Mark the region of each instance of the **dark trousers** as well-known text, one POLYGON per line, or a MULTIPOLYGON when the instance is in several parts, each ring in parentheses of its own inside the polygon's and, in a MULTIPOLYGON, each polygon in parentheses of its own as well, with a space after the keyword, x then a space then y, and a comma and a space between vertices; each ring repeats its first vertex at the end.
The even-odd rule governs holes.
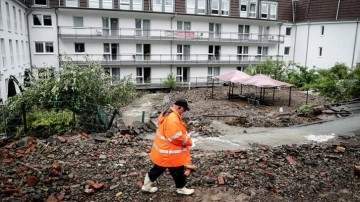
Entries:
POLYGON ((168 168, 159 166, 155 164, 148 173, 148 175, 151 181, 154 182, 159 176, 163 174, 166 169, 169 169, 169 171, 172 177, 175 182, 176 188, 183 188, 186 184, 186 177, 184 174, 184 166, 176 167, 170 167, 168 168))

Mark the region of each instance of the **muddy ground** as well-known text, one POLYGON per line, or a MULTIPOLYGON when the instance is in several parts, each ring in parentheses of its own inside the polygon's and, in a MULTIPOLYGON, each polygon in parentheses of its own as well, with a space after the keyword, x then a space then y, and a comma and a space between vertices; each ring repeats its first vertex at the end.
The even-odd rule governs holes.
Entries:
MULTIPOLYGON (((144 176, 152 165, 148 157, 152 142, 141 138, 135 134, 125 135, 116 132, 111 138, 103 134, 65 134, 61 136, 52 136, 45 140, 26 138, 19 140, 0 140, 0 201, 142 201, 155 201, 164 202, 181 201, 192 202, 225 201, 229 202, 242 201, 360 201, 360 169, 354 166, 360 165, 360 131, 350 136, 340 136, 335 140, 320 144, 286 145, 272 147, 252 143, 251 149, 243 150, 213 151, 192 150, 193 163, 199 168, 194 172, 190 173, 187 186, 196 190, 193 196, 178 196, 175 192, 174 184, 167 172, 156 181, 159 191, 154 194, 143 194, 140 190, 144 176)), ((214 129, 207 128, 204 122, 215 119, 235 125, 253 127, 281 127, 312 122, 320 118, 298 117, 299 106, 305 104, 306 93, 292 92, 291 108, 287 106, 288 100, 288 91, 283 90, 275 92, 275 101, 272 106, 255 106, 240 100, 227 101, 227 87, 215 88, 213 99, 211 89, 195 89, 188 91, 175 91, 169 94, 170 104, 176 97, 183 97, 189 101, 191 109, 184 117, 188 122, 192 122, 189 126, 205 135, 222 135, 214 129)), ((315 95, 310 95, 309 101, 321 105, 326 103, 324 99, 315 95)), ((164 106, 154 106, 154 110, 163 110, 164 106)), ((321 117, 336 117, 323 114, 321 117)))

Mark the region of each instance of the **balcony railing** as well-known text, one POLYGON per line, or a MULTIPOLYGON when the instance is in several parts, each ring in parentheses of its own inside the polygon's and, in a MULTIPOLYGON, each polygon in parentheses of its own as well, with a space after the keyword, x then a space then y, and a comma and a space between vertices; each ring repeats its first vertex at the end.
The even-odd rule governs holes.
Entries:
POLYGON ((216 42, 237 42, 260 43, 273 43, 275 44, 284 42, 284 35, 280 35, 274 34, 263 35, 248 33, 224 32, 219 33, 215 32, 203 31, 193 31, 171 30, 155 29, 149 30, 145 30, 133 28, 127 28, 115 29, 99 27, 68 27, 60 26, 59 29, 59 36, 62 38, 67 38, 96 39, 107 39, 150 40, 162 40, 185 41, 193 41, 216 42))
MULTIPOLYGON (((91 61, 98 61, 102 65, 147 65, 151 64, 153 65, 157 65, 161 64, 166 65, 178 64, 185 65, 208 64, 212 65, 223 64, 257 64, 266 60, 282 60, 283 56, 273 55, 235 55, 223 54, 219 55, 203 54, 193 54, 189 55, 179 54, 124 54, 118 55, 107 53, 102 54, 65 54, 69 57, 75 62, 79 64, 85 64, 87 58, 91 61)), ((61 60, 64 55, 60 55, 61 60)))

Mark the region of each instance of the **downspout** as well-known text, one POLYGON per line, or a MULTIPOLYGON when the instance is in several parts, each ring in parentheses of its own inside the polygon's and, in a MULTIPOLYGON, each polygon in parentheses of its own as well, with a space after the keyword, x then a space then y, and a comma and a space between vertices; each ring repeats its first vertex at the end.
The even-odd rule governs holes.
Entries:
POLYGON ((278 45, 277 56, 277 60, 278 60, 280 53, 279 55, 280 48, 280 44, 281 30, 282 23, 279 23, 279 31, 278 38, 279 36, 278 41, 278 45))
POLYGON ((353 53, 351 67, 354 67, 354 63, 356 48, 357 41, 357 37, 359 25, 359 19, 357 19, 357 22, 356 29, 354 42, 353 53))
POLYGON ((337 10, 336 15, 336 22, 338 19, 338 17, 340 5, 341 0, 338 0, 337 10))
POLYGON ((295 63, 295 57, 296 49, 297 35, 297 24, 296 23, 294 24, 295 30, 294 43, 293 48, 294 46, 293 51, 293 57, 292 62, 295 63))
POLYGON ((296 62, 295 61, 296 43, 297 32, 296 17, 296 1, 292 0, 293 17, 293 24, 295 29, 294 33, 295 31, 294 36, 295 34, 294 38, 293 53, 292 63, 296 62))
POLYGON ((307 67, 307 61, 308 53, 309 39, 310 27, 310 23, 308 20, 308 30, 307 39, 306 52, 305 61, 305 65, 303 66, 307 67))
POLYGON ((31 8, 27 11, 26 16, 27 31, 28 39, 28 45, 29 53, 28 57, 29 55, 30 67, 31 72, 32 70, 33 65, 32 60, 31 46, 30 35, 30 31, 29 24, 30 24, 28 19, 30 18, 28 17, 33 10, 33 9, 32 5, 31 8))
MULTIPOLYGON (((58 68, 60 68, 61 62, 60 54, 59 39, 59 34, 58 19, 58 12, 57 14, 58 8, 55 8, 54 11, 55 11, 56 19, 56 24, 57 40, 57 50, 58 48, 57 52, 59 53, 57 53, 59 58, 58 60, 59 66, 58 64, 58 68)), ((60 1, 59 2, 60 4, 60 1)))

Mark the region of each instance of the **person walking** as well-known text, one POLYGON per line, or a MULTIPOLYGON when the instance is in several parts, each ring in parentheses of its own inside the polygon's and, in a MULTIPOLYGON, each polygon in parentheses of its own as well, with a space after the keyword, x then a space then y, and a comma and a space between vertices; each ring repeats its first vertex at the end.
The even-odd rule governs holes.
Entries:
POLYGON ((141 189, 143 192, 154 193, 158 190, 157 187, 152 186, 154 181, 163 174, 166 169, 168 169, 175 183, 177 194, 190 195, 194 193, 194 189, 189 189, 185 187, 186 183, 186 177, 184 174, 184 165, 189 163, 191 160, 189 150, 193 143, 191 137, 187 134, 186 126, 181 117, 183 113, 190 110, 188 103, 184 98, 177 99, 173 105, 161 113, 158 118, 158 127, 154 139, 150 154, 150 158, 154 164, 154 165, 146 175, 144 181, 144 183, 141 189))

